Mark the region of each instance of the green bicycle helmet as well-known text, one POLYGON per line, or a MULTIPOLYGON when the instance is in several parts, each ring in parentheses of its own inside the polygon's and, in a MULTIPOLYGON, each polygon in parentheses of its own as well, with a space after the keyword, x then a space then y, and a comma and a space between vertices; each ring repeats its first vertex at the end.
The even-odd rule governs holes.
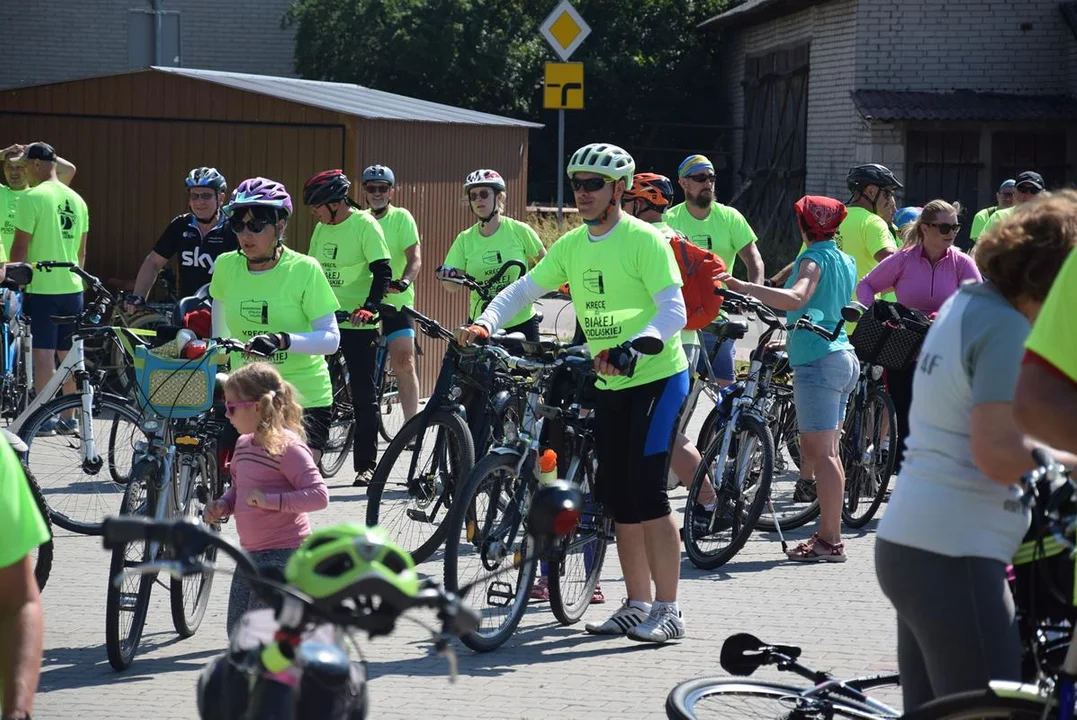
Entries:
POLYGON ((591 172, 615 179, 624 179, 626 191, 632 187, 632 182, 635 171, 635 163, 631 155, 623 149, 617 146, 605 143, 592 143, 582 147, 573 153, 568 163, 567 172, 569 177, 578 172, 591 172))
POLYGON ((420 581, 411 555, 389 538, 388 533, 381 527, 370 528, 354 523, 344 523, 314 531, 289 558, 284 573, 288 582, 323 605, 334 606, 346 599, 357 596, 376 596, 395 606, 404 606, 420 589, 420 581))

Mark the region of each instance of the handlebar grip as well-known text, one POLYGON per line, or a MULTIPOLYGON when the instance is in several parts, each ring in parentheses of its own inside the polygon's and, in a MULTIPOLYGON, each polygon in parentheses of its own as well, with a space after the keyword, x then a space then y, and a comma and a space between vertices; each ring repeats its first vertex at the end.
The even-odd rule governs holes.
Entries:
POLYGON ((112 550, 131 542, 149 540, 154 533, 155 524, 152 519, 140 516, 116 516, 106 518, 102 524, 102 536, 105 549, 112 550))
POLYGON ((722 296, 727 300, 743 304, 750 304, 751 299, 746 295, 734 292, 726 288, 716 288, 714 293, 722 296))

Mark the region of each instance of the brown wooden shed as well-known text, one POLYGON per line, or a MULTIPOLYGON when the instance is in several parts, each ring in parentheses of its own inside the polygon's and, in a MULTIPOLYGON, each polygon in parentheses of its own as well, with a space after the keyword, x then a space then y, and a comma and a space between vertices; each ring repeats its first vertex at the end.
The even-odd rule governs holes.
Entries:
MULTIPOLYGON (((474 220, 463 201, 462 182, 468 172, 481 167, 498 169, 508 183, 508 215, 523 218, 527 194, 528 130, 542 125, 415 99, 355 85, 193 69, 153 67, 141 71, 0 91, 0 144, 44 140, 79 168, 73 186, 90 205, 91 226, 88 238, 87 269, 103 278, 132 278, 162 230, 175 215, 187 211, 183 179, 192 167, 210 165, 219 168, 233 187, 244 178, 260 175, 284 182, 299 206, 303 182, 317 171, 341 167, 357 185, 363 168, 375 162, 392 167, 397 179, 395 203, 413 212, 422 236, 424 264, 417 286, 417 309, 447 324, 465 320, 464 293, 448 294, 436 286, 432 270, 442 261, 454 236, 474 220)), ((306 252, 313 227, 312 215, 299 207, 288 230, 288 245, 306 252)), ((421 384, 428 391, 438 370, 437 361, 421 362, 421 384)), ((437 358, 444 350, 424 341, 437 358)))

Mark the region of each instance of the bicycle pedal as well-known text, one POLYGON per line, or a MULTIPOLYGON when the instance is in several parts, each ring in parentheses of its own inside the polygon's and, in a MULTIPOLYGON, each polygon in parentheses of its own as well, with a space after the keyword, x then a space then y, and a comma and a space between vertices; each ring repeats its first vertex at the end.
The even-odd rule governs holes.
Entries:
POLYGON ((414 521, 428 523, 430 522, 430 518, 424 510, 417 508, 407 508, 406 513, 408 518, 414 521))
POLYGON ((506 607, 510 606, 515 598, 515 593, 512 585, 502 582, 494 582, 489 587, 487 593, 487 604, 497 607, 506 607))

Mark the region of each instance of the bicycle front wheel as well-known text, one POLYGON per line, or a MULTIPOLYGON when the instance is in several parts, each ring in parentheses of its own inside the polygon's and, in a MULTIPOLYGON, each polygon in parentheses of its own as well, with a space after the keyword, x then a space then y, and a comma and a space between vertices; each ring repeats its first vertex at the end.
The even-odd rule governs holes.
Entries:
POLYGON ((330 358, 329 362, 331 383, 333 392, 333 400, 331 408, 331 417, 326 446, 318 462, 319 468, 324 478, 333 477, 340 471, 353 444, 355 431, 354 407, 352 401, 347 368, 342 354, 338 353, 330 358))
POLYGON ((90 457, 88 439, 82 437, 81 394, 60 396, 45 404, 26 420, 19 433, 28 446, 26 464, 37 479, 50 509, 54 524, 69 531, 92 535, 100 534, 102 520, 120 505, 134 458, 136 442, 148 440, 140 425, 141 416, 120 397, 99 394, 94 396, 92 416, 85 425, 92 436, 94 452, 90 457), (73 416, 79 423, 72 429, 66 429, 58 422, 73 416))
POLYGON ((832 718, 847 718, 857 720, 878 720, 878 715, 852 701, 833 697, 803 696, 809 690, 785 684, 729 678, 703 678, 684 682, 673 688, 666 700, 666 716, 672 720, 703 720, 711 718, 725 720, 758 720, 762 718, 778 718, 792 720, 828 720, 832 718))
MULTIPOLYGON (((154 576, 149 574, 133 575, 122 575, 124 570, 153 560, 150 542, 134 541, 114 549, 111 558, 106 604, 106 650, 110 665, 117 670, 123 670, 130 666, 140 643, 148 611, 154 576)), ((126 486, 120 513, 153 517, 156 505, 156 474, 158 467, 154 461, 140 462, 133 470, 131 479, 126 486)))
POLYGON ((896 413, 891 398, 879 388, 874 388, 868 393, 862 413, 850 413, 840 452, 846 471, 845 496, 842 511, 843 522, 849 527, 856 529, 862 528, 875 516, 885 497, 896 456, 893 450, 897 445, 896 413), (848 425, 858 420, 860 425, 858 431, 850 432, 848 425))
MULTIPOLYGON (((208 546, 196 560, 205 568, 202 572, 189 574, 179 579, 170 578, 170 602, 172 619, 174 628, 181 638, 188 638, 195 634, 204 616, 210 595, 214 574, 213 567, 217 554, 217 547, 208 546)), ((184 515, 190 521, 202 524, 202 516, 205 506, 201 498, 210 499, 210 490, 208 473, 202 463, 194 462, 188 466, 180 465, 180 487, 185 486, 189 488, 184 515)))

